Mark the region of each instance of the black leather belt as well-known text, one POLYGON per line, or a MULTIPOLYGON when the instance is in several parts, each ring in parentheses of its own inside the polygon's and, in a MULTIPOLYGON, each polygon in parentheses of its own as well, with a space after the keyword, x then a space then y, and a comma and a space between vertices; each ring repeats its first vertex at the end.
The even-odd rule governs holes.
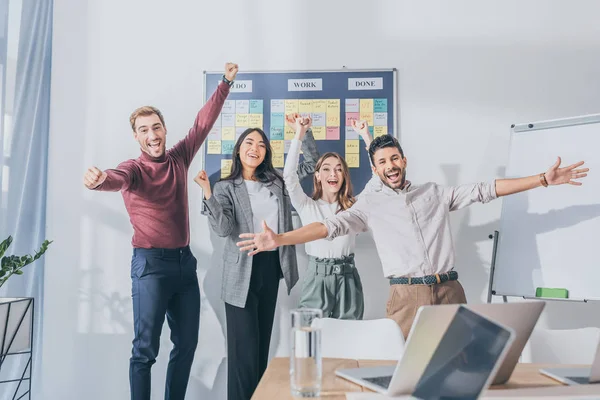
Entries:
POLYGON ((458 280, 458 273, 455 271, 451 271, 447 273, 429 275, 421 277, 405 277, 391 278, 389 279, 390 285, 399 284, 409 285, 413 284, 424 285, 429 285, 438 284, 449 281, 458 280))

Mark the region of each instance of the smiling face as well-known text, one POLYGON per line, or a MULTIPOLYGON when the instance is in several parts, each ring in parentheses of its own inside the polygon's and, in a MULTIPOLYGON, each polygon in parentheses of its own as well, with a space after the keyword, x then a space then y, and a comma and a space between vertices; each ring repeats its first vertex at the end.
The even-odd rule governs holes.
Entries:
POLYGON ((374 172, 378 175, 384 184, 393 189, 400 189, 404 186, 406 179, 406 169, 407 161, 396 147, 384 147, 376 150, 372 158, 374 164, 372 168, 374 172))
POLYGON ((240 161, 244 169, 255 170, 264 161, 267 151, 267 144, 260 133, 256 131, 252 131, 244 138, 239 148, 239 155, 240 161))
POLYGON ((336 194, 340 191, 345 181, 345 173, 343 165, 340 159, 337 156, 331 155, 322 159, 322 162, 316 167, 318 168, 315 174, 315 181, 322 187, 323 193, 336 194))
POLYGON ((140 145, 141 150, 153 157, 159 157, 164 155, 166 146, 166 130, 157 114, 153 114, 148 116, 140 116, 136 118, 135 125, 134 137, 140 145))

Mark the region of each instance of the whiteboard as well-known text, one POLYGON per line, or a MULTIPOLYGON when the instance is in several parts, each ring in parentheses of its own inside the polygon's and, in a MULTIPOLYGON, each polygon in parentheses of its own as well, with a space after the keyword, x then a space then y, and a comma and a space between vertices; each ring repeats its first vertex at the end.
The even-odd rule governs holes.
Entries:
POLYGON ((507 178, 528 176, 544 172, 561 156, 564 167, 581 160, 591 169, 587 177, 582 180, 583 186, 566 185, 543 187, 503 198, 501 218, 491 292, 497 295, 535 297, 536 287, 563 288, 568 289, 570 300, 600 300, 600 114, 563 119, 518 125, 512 128, 508 163, 506 172, 507 178))

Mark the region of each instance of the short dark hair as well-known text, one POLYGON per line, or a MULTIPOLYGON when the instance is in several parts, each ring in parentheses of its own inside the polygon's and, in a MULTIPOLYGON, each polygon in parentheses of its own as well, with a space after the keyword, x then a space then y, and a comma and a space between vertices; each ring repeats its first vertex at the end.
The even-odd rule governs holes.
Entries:
POLYGON ((398 140, 394 137, 388 134, 384 134, 375 138, 371 143, 368 150, 371 162, 374 166, 374 155, 377 150, 384 148, 390 147, 394 147, 398 149, 403 159, 404 158, 404 154, 398 140))

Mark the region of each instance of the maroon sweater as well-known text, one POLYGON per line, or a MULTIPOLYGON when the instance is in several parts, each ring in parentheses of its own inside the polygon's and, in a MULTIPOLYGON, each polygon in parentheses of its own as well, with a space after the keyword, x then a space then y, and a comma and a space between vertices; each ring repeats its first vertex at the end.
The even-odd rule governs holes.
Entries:
POLYGON ((106 169, 107 179, 94 190, 103 191, 121 191, 134 231, 132 246, 138 248, 166 248, 170 249, 188 246, 190 237, 187 185, 187 175, 190 164, 215 122, 229 93, 229 86, 221 81, 215 92, 198 113, 194 124, 187 136, 166 152, 162 157, 154 158, 143 152, 139 158, 125 161, 115 169, 106 169))

